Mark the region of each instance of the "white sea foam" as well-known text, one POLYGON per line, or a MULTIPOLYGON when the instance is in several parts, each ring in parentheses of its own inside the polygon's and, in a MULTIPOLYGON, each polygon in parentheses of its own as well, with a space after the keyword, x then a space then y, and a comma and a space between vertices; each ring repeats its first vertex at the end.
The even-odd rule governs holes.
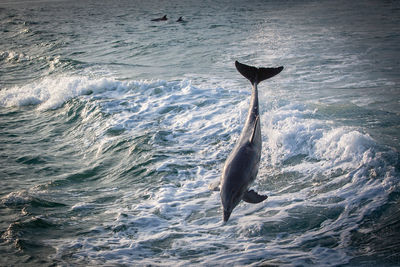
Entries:
POLYGON ((19 87, 14 87, 0 91, 0 105, 6 107, 16 107, 30 105, 37 105, 39 110, 57 109, 65 103, 75 97, 100 92, 106 90, 113 90, 124 84, 113 79, 102 78, 98 79, 93 79, 88 77, 70 76, 57 76, 55 77, 47 77, 39 81, 19 87))
POLYGON ((93 209, 95 205, 94 205, 90 203, 82 202, 80 202, 76 204, 71 207, 72 212, 73 211, 77 211, 88 210, 93 209))
POLYGON ((25 204, 29 203, 32 199, 32 196, 26 191, 21 191, 17 192, 12 192, 5 196, 1 199, 1 203, 7 206, 9 206, 25 204))
MULTIPOLYGON (((319 239, 335 239, 337 244, 348 244, 352 231, 358 227, 360 221, 385 202, 389 193, 397 189, 395 169, 387 160, 386 152, 379 152, 373 138, 354 127, 337 125, 334 121, 320 120, 314 107, 296 103, 282 103, 277 107, 267 109, 262 114, 263 153, 259 177, 254 185, 271 196, 266 203, 255 205, 242 203, 236 208, 229 223, 223 227, 221 221, 219 193, 208 192, 208 184, 218 179, 222 165, 215 164, 216 159, 224 160, 239 135, 247 111, 249 92, 245 91, 228 92, 223 88, 198 88, 189 81, 117 81, 113 79, 70 76, 43 80, 32 85, 8 90, 0 94, 3 105, 22 105, 35 103, 39 109, 55 109, 75 97, 90 94, 80 99, 89 105, 96 105, 106 116, 99 122, 89 108, 83 110, 83 137, 88 132, 95 132, 96 138, 84 138, 90 141, 87 149, 96 149, 96 157, 101 157, 118 138, 121 133, 132 137, 146 132, 151 138, 152 149, 167 152, 172 145, 175 151, 190 151, 190 156, 176 154, 156 161, 151 167, 157 173, 166 173, 158 185, 144 190, 148 198, 132 203, 134 196, 130 191, 124 191, 120 204, 109 208, 106 214, 114 218, 93 229, 99 238, 82 237, 53 244, 58 250, 58 260, 71 250, 75 251, 74 258, 96 264, 106 261, 110 264, 130 264, 134 258, 136 264, 160 264, 160 251, 169 256, 173 254, 180 259, 179 265, 190 264, 190 260, 182 260, 187 255, 197 253, 199 260, 206 265, 214 263, 245 264, 250 260, 278 258, 283 254, 292 253, 293 259, 285 263, 306 264, 311 255, 301 249, 287 248, 286 243, 299 247, 319 239), (294 174, 297 179, 275 191, 266 189, 294 174), (315 227, 304 225, 304 220, 319 226, 315 227), (259 238, 263 240, 262 245, 256 245, 259 238), (265 258, 266 250, 273 256, 265 258), (31 96, 23 96, 26 90, 31 96), (151 260, 156 253, 159 258, 151 260), (364 199, 375 199, 368 203, 364 199), (99 249, 106 245, 109 249, 99 249)), ((323 247, 313 247, 310 254, 317 259, 316 263, 331 265, 347 262, 348 258, 342 245, 334 249, 323 247)), ((89 213, 98 207, 92 203, 80 202, 71 207, 71 211, 89 213)), ((15 198, 10 195, 7 201, 15 198)))
POLYGON ((23 53, 18 52, 14 51, 2 51, 4 52, 0 52, 0 60, 4 59, 6 63, 7 61, 8 63, 13 62, 18 62, 16 63, 28 61, 32 59, 33 58, 23 53))
MULTIPOLYGON (((278 191, 271 191, 267 202, 257 205, 242 203, 236 208, 228 224, 222 226, 219 194, 208 191, 207 185, 219 177, 220 169, 210 169, 205 166, 211 156, 213 160, 225 157, 239 135, 248 104, 248 91, 217 102, 211 100, 225 94, 223 89, 198 89, 189 82, 143 81, 131 83, 121 83, 116 90, 103 90, 93 97, 101 100, 102 111, 110 115, 102 130, 111 129, 123 130, 134 136, 138 131, 153 128, 155 124, 159 131, 153 135, 153 149, 166 149, 172 145, 177 149, 194 151, 190 157, 177 155, 157 161, 152 168, 157 172, 175 174, 166 177, 156 186, 146 190, 149 198, 131 204, 132 192, 126 193, 122 199, 122 203, 130 203, 129 208, 117 206, 109 212, 115 218, 98 229, 100 238, 82 238, 64 243, 59 248, 59 258, 66 251, 80 246, 74 255, 79 261, 83 260, 96 264, 106 261, 110 264, 159 265, 161 255, 165 255, 165 264, 173 263, 175 257, 180 259, 178 265, 191 264, 190 259, 184 260, 185 255, 196 255, 203 265, 220 264, 245 264, 251 261, 260 263, 257 259, 272 259, 285 255, 285 260, 275 264, 309 264, 310 256, 315 259, 315 264, 329 265, 342 264, 349 260, 345 247, 349 243, 350 233, 356 229, 363 218, 385 203, 388 194, 397 188, 394 168, 386 162, 385 156, 376 150, 377 145, 373 138, 356 128, 337 125, 334 121, 322 121, 315 116, 316 111, 304 104, 287 104, 268 110, 262 114, 262 130, 264 138, 262 162, 257 186, 274 183, 267 170, 271 168, 277 171, 271 175, 283 178, 293 172, 298 180, 290 181, 278 191), (304 252, 305 244, 321 239, 334 240, 336 249, 322 246, 313 246, 310 252, 304 252), (218 139, 226 135, 231 136, 227 141, 212 143, 212 139, 218 139), (184 165, 196 165, 183 170, 178 167, 184 165), (98 249, 105 244, 109 246, 107 250, 98 249), (234 106, 228 104, 235 100, 239 102, 234 106), (108 231, 109 227, 114 230, 112 236, 108 231), (375 199, 370 202, 362 202, 366 199, 375 199), (292 255, 292 259, 288 260, 288 253, 292 255)), ((104 142, 113 138, 103 136, 98 152, 99 156, 106 147, 104 142)))

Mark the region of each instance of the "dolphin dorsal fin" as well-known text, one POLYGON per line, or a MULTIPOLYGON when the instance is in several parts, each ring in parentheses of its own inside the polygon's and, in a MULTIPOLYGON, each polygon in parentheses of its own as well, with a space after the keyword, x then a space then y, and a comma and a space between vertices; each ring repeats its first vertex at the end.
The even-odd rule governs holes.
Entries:
POLYGON ((253 143, 256 133, 257 127, 259 127, 259 116, 257 116, 255 120, 255 124, 254 125, 252 134, 249 140, 250 143, 253 143))

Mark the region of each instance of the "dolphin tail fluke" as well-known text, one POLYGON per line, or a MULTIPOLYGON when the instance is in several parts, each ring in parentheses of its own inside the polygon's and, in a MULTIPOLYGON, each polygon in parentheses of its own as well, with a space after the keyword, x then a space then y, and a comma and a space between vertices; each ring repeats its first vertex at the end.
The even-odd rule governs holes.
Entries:
POLYGON ((283 66, 275 68, 259 68, 252 66, 247 65, 240 63, 237 61, 235 61, 235 65, 238 71, 245 77, 254 85, 259 83, 264 80, 268 79, 278 74, 283 70, 283 66))

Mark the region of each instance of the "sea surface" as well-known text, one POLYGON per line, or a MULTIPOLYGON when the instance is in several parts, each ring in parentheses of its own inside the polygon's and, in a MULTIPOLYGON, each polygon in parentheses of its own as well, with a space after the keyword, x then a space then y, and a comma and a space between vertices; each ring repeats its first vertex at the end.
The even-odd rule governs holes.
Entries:
POLYGON ((164 1, 114 0, 22 1, 0 0, 0 266, 400 266, 400 1, 346 1, 179 0, 164 1), (267 201, 257 204, 240 203, 234 210, 228 223, 223 225, 219 192, 211 192, 207 186, 219 179, 224 162, 239 136, 246 117, 251 91, 250 83, 235 70, 235 60, 251 65, 266 67, 284 66, 284 71, 259 85, 263 148, 258 176, 252 188, 269 196, 267 201), (150 21, 166 14, 169 20, 160 22, 150 21), (185 23, 175 22, 182 15, 185 23))

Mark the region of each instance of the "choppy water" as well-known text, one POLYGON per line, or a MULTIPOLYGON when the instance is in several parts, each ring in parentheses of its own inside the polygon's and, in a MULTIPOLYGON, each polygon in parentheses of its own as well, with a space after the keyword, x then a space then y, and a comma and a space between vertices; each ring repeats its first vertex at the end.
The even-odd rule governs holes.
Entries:
POLYGON ((219 265, 225 266, 294 265, 378 265, 394 266, 400 264, 400 190, 399 186, 400 92, 400 3, 394 1, 223 1, 17 1, 0 0, 0 265, 68 266, 219 265), (222 225, 219 193, 209 191, 207 185, 219 178, 223 164, 239 135, 245 119, 250 95, 250 85, 234 68, 234 60, 257 66, 286 66, 282 73, 259 86, 263 147, 259 174, 254 186, 255 190, 269 195, 268 201, 255 205, 242 203, 234 210, 228 224, 222 225), (167 22, 150 22, 165 14, 170 18, 167 22), (183 16, 187 23, 175 23, 178 16, 183 16))

